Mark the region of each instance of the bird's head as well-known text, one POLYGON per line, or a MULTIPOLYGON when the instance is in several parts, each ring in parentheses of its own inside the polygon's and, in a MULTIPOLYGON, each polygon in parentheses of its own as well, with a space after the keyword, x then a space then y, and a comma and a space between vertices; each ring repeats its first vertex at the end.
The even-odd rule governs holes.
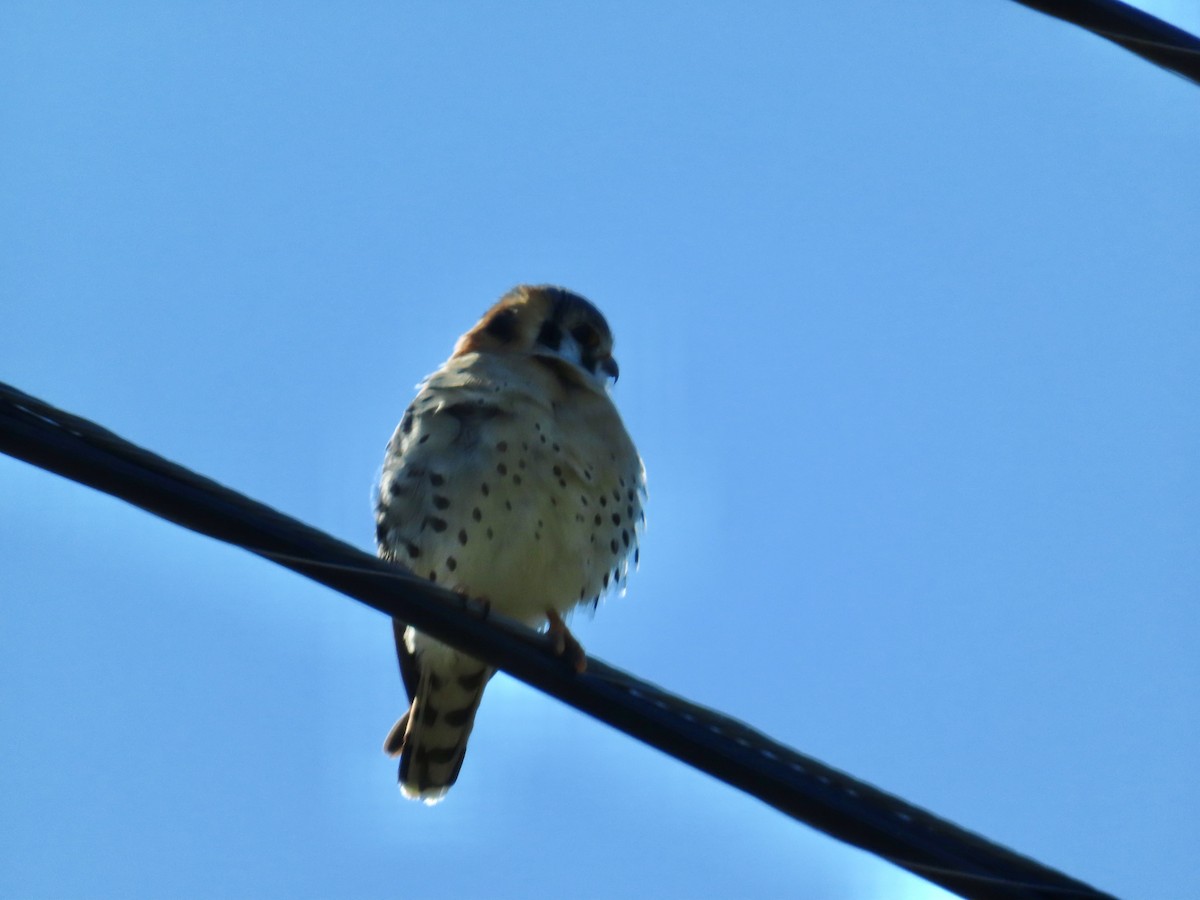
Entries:
POLYGON ((521 285, 508 292, 457 343, 453 356, 474 352, 524 354, 553 369, 560 378, 601 391, 617 378, 619 369, 612 355, 613 339, 608 325, 602 314, 585 298, 559 287, 521 285))

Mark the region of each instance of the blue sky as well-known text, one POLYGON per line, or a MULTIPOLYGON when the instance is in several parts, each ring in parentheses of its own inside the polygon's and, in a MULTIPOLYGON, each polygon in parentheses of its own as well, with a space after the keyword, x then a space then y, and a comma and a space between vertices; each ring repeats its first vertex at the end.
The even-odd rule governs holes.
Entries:
MULTIPOLYGON (((1198 443, 1200 140, 1197 88, 1095 38, 1010 3, 934 3, 470 5, 8 5, 0 35, 0 305, 0 377, 366 549, 372 546, 370 492, 389 436, 417 384, 496 297, 519 281, 560 283, 590 296, 609 316, 623 373, 615 396, 649 469, 649 529, 629 592, 573 623, 591 653, 748 722, 814 756, 1118 895, 1178 899, 1198 894, 1200 619, 1198 443)), ((384 617, 270 565, 13 460, 0 457, 0 895, 28 897, 613 897, 939 897, 924 881, 830 840, 504 677, 491 683, 459 785, 434 809, 403 801, 379 744, 404 703, 384 617)), ((1180 5, 1149 7, 1194 30, 1200 16, 1180 5)))

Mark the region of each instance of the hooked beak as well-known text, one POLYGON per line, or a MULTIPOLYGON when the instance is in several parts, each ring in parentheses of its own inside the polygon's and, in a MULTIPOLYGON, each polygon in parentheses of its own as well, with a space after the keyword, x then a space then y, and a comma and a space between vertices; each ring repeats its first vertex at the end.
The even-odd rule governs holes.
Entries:
POLYGON ((619 374, 619 368, 615 359, 609 356, 599 362, 599 366, 607 375, 611 377, 614 383, 618 380, 619 374))

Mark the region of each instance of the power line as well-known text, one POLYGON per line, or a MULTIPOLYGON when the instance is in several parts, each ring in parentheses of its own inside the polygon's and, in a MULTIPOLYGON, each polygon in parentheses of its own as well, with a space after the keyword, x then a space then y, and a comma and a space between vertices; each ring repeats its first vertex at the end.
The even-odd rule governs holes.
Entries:
POLYGON ((1021 4, 1084 28, 1146 59, 1195 83, 1200 85, 1200 38, 1119 0, 1015 0, 1021 4))
POLYGON ((0 451, 114 496, 192 530, 245 549, 350 596, 470 654, 833 837, 867 851, 965 897, 986 900, 1103 898, 1111 896, 974 834, 806 756, 725 715, 690 702, 591 657, 586 674, 580 675, 550 650, 548 639, 516 622, 470 609, 462 598, 128 442, 92 422, 67 413, 0 382, 0 451))

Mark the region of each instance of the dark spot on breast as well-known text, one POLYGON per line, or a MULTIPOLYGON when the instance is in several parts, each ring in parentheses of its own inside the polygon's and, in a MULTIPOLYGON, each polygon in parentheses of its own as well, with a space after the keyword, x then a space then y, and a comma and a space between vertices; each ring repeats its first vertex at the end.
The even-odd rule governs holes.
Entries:
POLYGON ((486 531, 486 536, 489 540, 494 538, 494 534, 493 529, 489 526, 486 531))
POLYGON ((601 496, 599 499, 599 503, 601 507, 607 506, 607 497, 601 496))
POLYGON ((619 552, 618 542, 614 539, 610 543, 610 548, 612 553, 615 554, 619 552))
POLYGON ((508 443, 505 441, 501 441, 496 444, 496 448, 499 452, 503 453, 507 451, 508 447, 508 443))
POLYGON ((474 710, 474 704, 462 708, 448 711, 444 715, 444 720, 446 724, 452 727, 462 727, 468 722, 474 710))
POLYGON ((561 488, 566 488, 567 486, 565 479, 559 478, 558 482, 561 488))
POLYGON ((414 543, 410 541, 405 543, 405 548, 411 560, 420 557, 420 548, 414 543))
POLYGON ((422 724, 431 726, 437 723, 439 715, 437 708, 432 704, 427 701, 421 706, 420 713, 420 717, 422 724))
POLYGON ((561 466, 555 465, 552 470, 554 475, 561 478, 563 473, 561 466))
POLYGON ((430 482, 435 487, 440 487, 445 483, 445 479, 443 475, 436 473, 430 473, 430 482))
POLYGON ((512 505, 510 501, 505 501, 505 507, 506 511, 511 511, 512 509, 512 505))
POLYGON ((589 505, 589 502, 586 495, 582 494, 581 493, 580 498, 582 505, 586 506, 589 505))
POLYGON ((518 462, 518 468, 523 469, 527 468, 526 467, 526 461, 523 459, 519 459, 518 462))
POLYGON ((496 472, 502 476, 507 475, 508 469, 505 463, 499 463, 496 467, 496 472))
POLYGON ((425 433, 418 439, 418 444, 423 444, 427 442, 430 437, 430 433, 425 433))
POLYGON ((485 497, 489 495, 490 491, 489 485, 486 482, 481 485, 481 492, 485 497))
POLYGON ((630 538, 628 530, 622 529, 622 540, 624 547, 628 548, 630 545, 630 538))
POLYGON ((444 532, 447 527, 447 522, 443 519, 431 516, 425 518, 425 523, 436 532, 444 532))
POLYGON ((428 578, 432 583, 437 581, 436 571, 430 571, 428 578))
POLYGON ((503 410, 494 405, 489 404, 484 398, 478 398, 470 402, 458 402, 443 406, 436 410, 436 415, 453 417, 458 422, 459 432, 456 440, 460 446, 473 446, 478 443, 482 424, 504 414, 503 410))
POLYGON ((376 526, 375 534, 377 543, 381 545, 385 544, 388 530, 387 526, 383 522, 379 522, 376 526))
POLYGON ((515 485, 520 485, 522 482, 521 476, 518 474, 514 474, 512 480, 515 485))
POLYGON ((594 524, 599 527, 602 523, 602 517, 598 512, 594 517, 594 524))
POLYGON ((481 511, 479 507, 475 507, 472 511, 472 518, 477 522, 481 521, 482 517, 481 511))
POLYGON ((634 517, 634 513, 632 505, 628 505, 626 511, 627 516, 631 521, 634 517))
POLYGON ((444 510, 448 508, 450 504, 449 498, 439 495, 435 495, 432 499, 434 507, 439 510, 444 510))
POLYGON ((610 576, 608 572, 606 572, 603 577, 603 585, 606 589, 609 585, 610 580, 610 576))
POLYGON ((611 517, 614 525, 621 525, 621 516, 617 513, 613 513, 611 517))
POLYGON ((612 492, 613 499, 619 503, 621 499, 621 495, 619 490, 615 489, 612 492))
POLYGON ((458 564, 456 558, 452 556, 448 556, 446 562, 446 566, 448 570, 452 572, 456 570, 458 564))
POLYGON ((412 429, 414 418, 411 408, 406 411, 402 419, 401 426, 401 431, 406 435, 410 433, 412 429))

